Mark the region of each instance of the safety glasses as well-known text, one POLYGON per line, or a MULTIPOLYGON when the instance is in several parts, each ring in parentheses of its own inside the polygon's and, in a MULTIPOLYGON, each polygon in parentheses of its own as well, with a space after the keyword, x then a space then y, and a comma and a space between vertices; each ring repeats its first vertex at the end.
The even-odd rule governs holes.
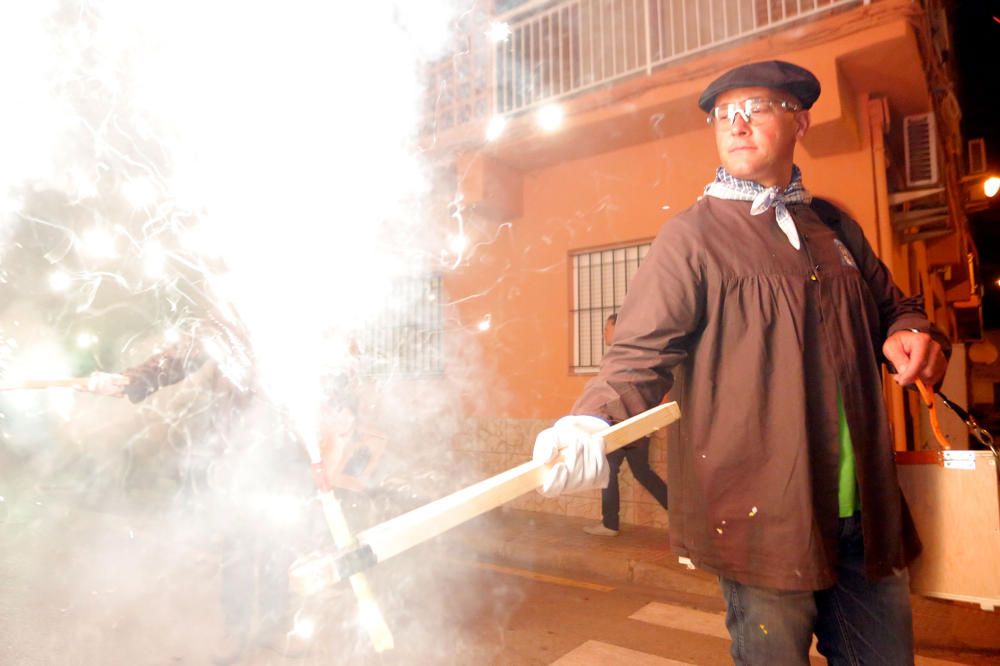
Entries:
POLYGON ((715 123, 717 127, 724 126, 716 122, 726 119, 730 120, 730 124, 735 123, 736 115, 742 115, 745 122, 756 125, 762 124, 779 111, 796 112, 801 110, 801 105, 796 102, 765 98, 751 98, 738 102, 731 102, 724 105, 716 106, 712 109, 707 118, 709 124, 715 123))

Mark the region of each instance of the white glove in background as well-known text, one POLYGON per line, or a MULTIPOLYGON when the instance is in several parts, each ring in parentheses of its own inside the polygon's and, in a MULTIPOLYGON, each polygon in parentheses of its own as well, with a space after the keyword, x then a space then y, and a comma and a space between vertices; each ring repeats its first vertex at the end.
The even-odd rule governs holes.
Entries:
POLYGON ((565 492, 607 487, 609 479, 609 469, 605 455, 603 438, 594 434, 608 428, 608 424, 597 417, 577 415, 560 418, 552 427, 539 433, 535 441, 532 458, 536 461, 548 463, 561 455, 563 459, 550 466, 539 492, 546 496, 553 497, 565 492))
POLYGON ((120 374, 95 371, 88 376, 86 390, 96 394, 115 397, 124 397, 124 388, 132 381, 127 377, 120 374))

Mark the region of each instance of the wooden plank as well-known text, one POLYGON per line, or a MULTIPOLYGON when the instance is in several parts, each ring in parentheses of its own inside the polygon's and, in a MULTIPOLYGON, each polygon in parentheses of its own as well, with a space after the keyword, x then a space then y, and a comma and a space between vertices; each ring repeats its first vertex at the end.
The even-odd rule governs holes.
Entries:
MULTIPOLYGON (((297 561, 290 570, 290 586, 304 594, 311 594, 338 581, 345 575, 354 574, 422 543, 452 528, 541 486, 551 463, 530 461, 521 465, 360 532, 351 544, 336 554, 315 554, 297 561)), ((676 401, 653 408, 597 433, 602 437, 608 453, 671 424, 681 416, 676 401)))
POLYGON ((81 390, 85 390, 88 385, 88 377, 80 378, 30 379, 0 384, 0 391, 30 390, 54 388, 72 388, 81 390))
POLYGON ((690 663, 670 659, 598 641, 589 640, 552 663, 552 666, 696 666, 690 663))
MULTIPOLYGON (((541 486, 549 465, 540 462, 530 461, 366 530, 357 535, 357 542, 370 547, 379 563, 412 547, 541 486)), ((680 409, 674 401, 656 407, 608 428, 599 433, 604 439, 607 453, 618 449, 671 423, 680 417, 680 409)))

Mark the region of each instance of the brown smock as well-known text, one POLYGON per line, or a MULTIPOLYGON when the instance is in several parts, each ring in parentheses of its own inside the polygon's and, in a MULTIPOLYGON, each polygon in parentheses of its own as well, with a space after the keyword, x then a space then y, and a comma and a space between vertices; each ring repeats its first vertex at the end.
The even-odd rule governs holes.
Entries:
POLYGON ((705 197, 664 225, 635 276, 618 318, 613 345, 571 412, 593 415, 615 422, 658 404, 672 385, 675 367, 684 373, 676 398, 682 409, 678 440, 667 443, 671 547, 676 555, 689 557, 698 568, 747 584, 789 590, 819 590, 834 585, 838 538, 839 386, 853 443, 862 512, 867 576, 874 581, 904 567, 921 549, 899 487, 881 383, 882 343, 892 333, 909 328, 932 333, 944 346, 948 343, 927 319, 919 298, 905 298, 852 219, 833 208, 835 222, 805 203, 788 205, 802 240, 802 250, 794 249, 776 223, 774 208, 752 217, 749 202, 705 197))

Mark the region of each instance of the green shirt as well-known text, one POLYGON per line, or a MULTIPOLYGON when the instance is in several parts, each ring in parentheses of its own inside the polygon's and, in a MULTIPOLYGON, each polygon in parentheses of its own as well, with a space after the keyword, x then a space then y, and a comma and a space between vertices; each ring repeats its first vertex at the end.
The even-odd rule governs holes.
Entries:
POLYGON ((838 404, 840 453, 838 478, 839 484, 839 517, 844 518, 852 516, 860 507, 857 484, 855 459, 850 432, 848 427, 844 405, 841 394, 838 388, 837 400, 838 404))

